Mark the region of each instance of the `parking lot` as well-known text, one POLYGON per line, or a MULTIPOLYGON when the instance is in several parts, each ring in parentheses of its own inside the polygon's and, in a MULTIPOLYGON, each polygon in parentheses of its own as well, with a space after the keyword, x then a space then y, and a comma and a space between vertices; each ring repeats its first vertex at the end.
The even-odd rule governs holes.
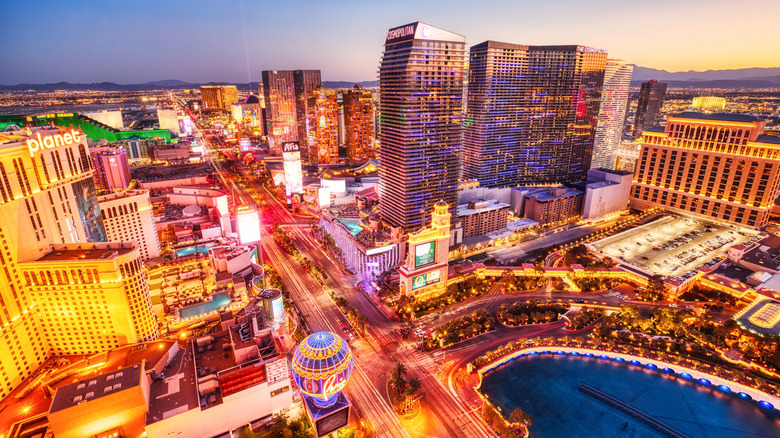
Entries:
POLYGON ((671 278, 686 279, 695 274, 697 269, 701 267, 711 266, 720 261, 731 246, 758 240, 756 231, 689 217, 670 215, 641 226, 595 242, 590 246, 603 254, 633 265, 649 272, 671 278))

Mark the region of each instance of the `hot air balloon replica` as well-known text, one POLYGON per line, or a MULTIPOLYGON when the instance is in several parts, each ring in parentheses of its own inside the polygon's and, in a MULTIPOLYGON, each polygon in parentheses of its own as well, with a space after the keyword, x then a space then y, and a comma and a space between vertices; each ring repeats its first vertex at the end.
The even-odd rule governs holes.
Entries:
POLYGON ((324 436, 339 429, 348 423, 349 408, 350 404, 342 392, 351 375, 353 367, 353 359, 352 354, 346 341, 334 333, 322 331, 314 333, 305 338, 296 348, 292 362, 292 371, 293 379, 303 394, 306 410, 317 430, 317 436, 324 436))

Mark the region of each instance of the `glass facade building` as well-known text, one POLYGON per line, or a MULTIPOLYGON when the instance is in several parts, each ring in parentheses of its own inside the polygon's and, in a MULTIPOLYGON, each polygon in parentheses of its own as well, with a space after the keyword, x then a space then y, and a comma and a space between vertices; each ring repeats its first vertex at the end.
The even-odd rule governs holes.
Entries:
POLYGON ((642 135, 642 131, 649 129, 657 125, 660 118, 660 111, 663 105, 667 84, 666 82, 660 82, 656 80, 649 80, 651 81, 642 82, 638 99, 634 125, 633 136, 634 140, 639 139, 642 135))
POLYGON ((338 92, 335 90, 326 90, 322 88, 316 92, 315 117, 315 121, 314 132, 317 134, 313 140, 313 145, 310 149, 310 154, 317 154, 311 157, 311 161, 323 164, 334 164, 338 163, 339 157, 338 153, 339 147, 338 122, 339 120, 338 111, 339 107, 338 100, 338 92))
POLYGON ((375 138, 374 121, 374 108, 371 91, 363 89, 356 85, 354 89, 342 91, 344 117, 346 154, 349 161, 354 163, 359 162, 364 162, 374 157, 374 151, 373 147, 375 138))
POLYGON ((463 86, 465 67, 465 37, 419 22, 388 30, 379 73, 380 98, 378 135, 380 143, 379 155, 382 165, 380 169, 380 215, 388 225, 410 231, 422 228, 435 203, 441 199, 448 204, 454 214, 459 173, 459 155, 462 138, 463 86))
POLYGON ((321 76, 319 70, 280 70, 278 71, 262 71, 263 91, 263 96, 266 106, 266 121, 269 140, 272 150, 279 152, 282 143, 292 141, 298 141, 301 148, 301 157, 304 163, 316 163, 316 150, 309 151, 317 146, 315 141, 316 131, 316 91, 321 85, 321 76), (314 162, 310 157, 314 157, 314 162))
POLYGON ((626 64, 623 60, 607 60, 598 121, 595 137, 593 157, 591 164, 591 168, 604 168, 614 170, 616 165, 616 156, 621 140, 624 128, 626 112, 628 101, 630 82, 634 66, 626 64))
POLYGON ((467 113, 464 125, 463 178, 476 179, 484 186, 495 187, 580 181, 584 179, 590 166, 607 57, 606 51, 578 45, 564 46, 533 46, 487 41, 470 48, 467 113))

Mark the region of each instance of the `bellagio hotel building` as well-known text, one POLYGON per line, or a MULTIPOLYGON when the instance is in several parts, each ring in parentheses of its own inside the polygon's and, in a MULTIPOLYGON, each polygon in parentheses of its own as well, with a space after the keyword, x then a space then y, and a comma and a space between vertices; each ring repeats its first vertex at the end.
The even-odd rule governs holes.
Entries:
POLYGON ((107 242, 92 179, 93 171, 88 151, 86 136, 81 132, 53 127, 33 127, 15 131, 0 132, 0 398, 5 397, 50 356, 96 353, 128 343, 158 338, 158 328, 152 309, 139 246, 133 242, 107 242))
POLYGON ((765 122, 751 116, 731 114, 707 114, 692 112, 686 112, 667 118, 665 128, 643 131, 639 158, 637 162, 631 196, 631 207, 642 209, 659 207, 748 227, 757 228, 766 224, 780 185, 780 137, 763 135, 765 122))

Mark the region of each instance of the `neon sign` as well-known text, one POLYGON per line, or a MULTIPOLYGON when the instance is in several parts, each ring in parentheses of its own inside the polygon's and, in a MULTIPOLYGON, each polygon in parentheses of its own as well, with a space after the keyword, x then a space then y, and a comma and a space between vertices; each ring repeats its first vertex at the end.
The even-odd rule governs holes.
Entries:
POLYGON ((35 152, 37 152, 43 149, 51 149, 60 146, 64 146, 79 143, 81 134, 79 131, 71 129, 69 133, 61 134, 53 134, 42 137, 38 131, 36 134, 37 139, 27 139, 26 144, 31 157, 34 157, 35 152))

